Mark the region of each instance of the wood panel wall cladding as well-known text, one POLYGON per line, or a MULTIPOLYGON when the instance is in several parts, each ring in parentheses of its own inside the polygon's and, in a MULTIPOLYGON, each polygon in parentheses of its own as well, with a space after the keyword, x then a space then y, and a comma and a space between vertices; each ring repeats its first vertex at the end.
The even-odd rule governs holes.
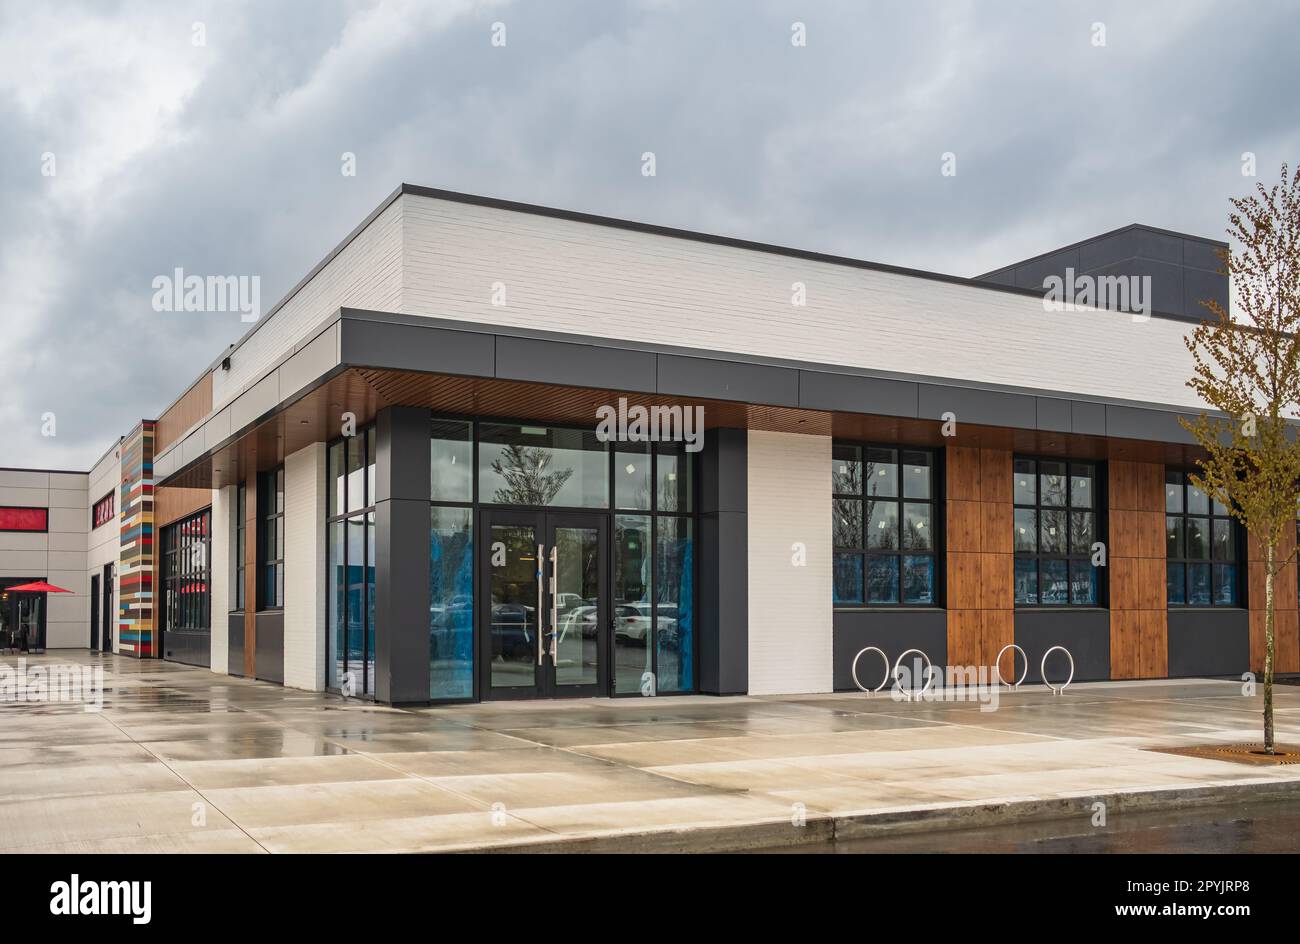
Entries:
POLYGON ((1012 458, 1011 450, 948 445, 946 468, 947 549, 946 554, 948 663, 954 665, 991 665, 1000 648, 1014 641, 1012 458))
POLYGON ((1168 628, 1165 567, 1164 506, 1164 468, 1163 464, 1112 460, 1108 464, 1110 635, 1111 678, 1120 679, 1167 677, 1168 667, 1168 628))

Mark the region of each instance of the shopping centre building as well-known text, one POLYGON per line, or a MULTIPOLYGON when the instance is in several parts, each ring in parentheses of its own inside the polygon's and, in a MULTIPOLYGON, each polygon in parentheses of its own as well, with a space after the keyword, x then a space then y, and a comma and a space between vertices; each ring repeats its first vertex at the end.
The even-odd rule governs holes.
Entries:
MULTIPOLYGON (((0 624, 10 645, 89 648, 210 667, 212 671, 398 704, 535 697, 826 692, 851 688, 854 655, 875 645, 891 660, 915 647, 936 665, 987 666, 1011 643, 1023 649, 1032 682, 1049 647, 1066 646, 1080 680, 1235 675, 1263 664, 1263 579, 1257 549, 1233 520, 1186 479, 1199 453, 1178 419, 1198 413, 1184 337, 1206 298, 1228 302, 1215 241, 1134 225, 971 279, 404 185, 157 415, 126 428, 91 471, 0 470, 0 624), (1044 283, 1055 275, 1069 285, 1127 278, 1151 314, 1045 301, 1044 283), (5 590, 44 579, 70 594, 5 590)), ((1279 582, 1278 671, 1300 672, 1295 564, 1279 582)))

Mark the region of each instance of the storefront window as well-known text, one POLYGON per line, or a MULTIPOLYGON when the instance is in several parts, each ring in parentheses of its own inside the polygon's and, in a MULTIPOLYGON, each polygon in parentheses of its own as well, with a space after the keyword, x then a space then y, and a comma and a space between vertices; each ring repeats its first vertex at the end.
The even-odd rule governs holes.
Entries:
POLYGON ((330 624, 327 635, 327 687, 349 695, 373 695, 375 691, 375 656, 376 526, 374 509, 375 451, 374 428, 370 427, 330 445, 327 460, 327 507, 332 514, 327 526, 327 595, 330 624))
POLYGON ((524 425, 482 424, 480 428, 479 459, 479 497, 483 503, 536 506, 599 508, 609 508, 609 453, 607 445, 599 441, 594 430, 524 425))
POLYGON ((694 687, 693 644, 693 565, 694 550, 691 519, 681 517, 659 516, 656 520, 656 630, 655 641, 658 657, 658 691, 663 692, 689 691, 694 687))
POLYGON ((435 700, 472 698, 473 693, 473 542, 472 509, 467 507, 433 506, 431 510, 430 556, 430 697, 435 700))
POLYGON ((473 499, 472 422, 463 420, 437 420, 432 423, 430 450, 430 496, 433 501, 470 503, 473 499))
POLYGON ((619 694, 639 693, 653 681, 653 646, 647 643, 652 634, 652 557, 651 516, 617 515, 614 527, 614 578, 613 617, 615 626, 613 639, 615 692, 619 694))
POLYGON ((934 454, 927 451, 864 446, 844 443, 832 446, 832 489, 833 601, 836 606, 886 605, 935 606, 938 513, 934 501, 934 454))

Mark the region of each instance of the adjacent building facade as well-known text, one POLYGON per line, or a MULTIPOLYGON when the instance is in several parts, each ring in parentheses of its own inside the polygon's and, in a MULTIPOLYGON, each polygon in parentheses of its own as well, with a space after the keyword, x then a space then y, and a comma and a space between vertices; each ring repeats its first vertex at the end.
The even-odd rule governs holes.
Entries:
MULTIPOLYGON (((1198 453, 1177 419, 1197 413, 1184 337, 1201 296, 1226 303, 1228 287, 1212 260, 1221 243, 1135 225, 972 280, 404 185, 164 411, 128 432, 89 473, 0 472, 0 504, 48 512, 45 531, 0 531, 0 574, 72 583, 69 599, 43 601, 45 643, 180 660, 219 672, 399 704, 525 698, 817 692, 850 689, 853 657, 867 645, 896 656, 920 648, 935 665, 988 666, 1013 642, 1025 651, 1031 682, 1047 648, 1067 646, 1082 680, 1236 674, 1262 665, 1262 569, 1239 526, 1187 480, 1198 453), (1151 317, 1093 307, 1046 310, 1043 277, 1065 274, 1150 277, 1151 317)), ((1295 569, 1290 565, 1279 586, 1278 671, 1300 672, 1295 569)))

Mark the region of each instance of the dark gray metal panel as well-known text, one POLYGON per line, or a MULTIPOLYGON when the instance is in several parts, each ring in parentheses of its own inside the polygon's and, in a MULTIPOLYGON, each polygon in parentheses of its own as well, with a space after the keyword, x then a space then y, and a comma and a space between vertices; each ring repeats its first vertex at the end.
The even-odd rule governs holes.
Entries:
POLYGON ((1136 227, 1130 231, 1133 244, 1133 250, 1131 255, 1142 259, 1168 263, 1181 266, 1183 262, 1184 240, 1181 236, 1145 227, 1136 227))
POLYGON ((745 694, 748 690, 748 549, 747 514, 731 512, 721 512, 701 517, 700 608, 700 692, 706 694, 745 694))
POLYGON ((1038 397, 1035 398, 1037 415, 1036 427, 1041 430, 1068 432, 1072 432, 1072 419, 1071 402, 1066 400, 1038 397))
MULTIPOLYGON (((430 699, 430 629, 429 625, 430 509, 428 498, 380 500, 376 506, 376 587, 375 620, 378 627, 375 645, 376 676, 375 683, 376 701, 388 704, 427 703, 430 699)), ((414 462, 420 458, 428 476, 428 440, 421 456, 401 456, 398 460, 414 462)))
POLYGON ((498 378, 586 387, 645 392, 656 392, 656 355, 650 352, 640 352, 623 349, 498 335, 496 343, 496 374, 498 378))
POLYGON ((227 626, 228 644, 227 673, 231 675, 242 677, 244 672, 244 613, 229 613, 227 626))
POLYGON ((210 633, 206 631, 182 631, 169 630, 162 634, 163 659, 195 666, 210 667, 210 633))
MULTIPOLYGON (((1096 269, 1087 274, 1097 279, 1114 276, 1127 277, 1131 276, 1150 277, 1150 297, 1144 297, 1143 302, 1151 311, 1170 312, 1181 315, 1185 313, 1183 306, 1183 267, 1178 264, 1147 259, 1132 258, 1096 269)), ((1130 310, 1136 310, 1135 299, 1130 299, 1130 310)), ((1116 307, 1112 301, 1107 307, 1116 307)))
POLYGON ((257 679, 282 684, 284 676, 284 628, 283 611, 275 610, 256 613, 256 640, 255 675, 257 679))
POLYGON ((794 369, 713 359, 661 354, 657 356, 657 392, 667 395, 690 396, 729 400, 740 400, 760 404, 795 407, 799 406, 799 372, 794 369))
POLYGON ((1136 253, 1137 244, 1133 229, 1128 228, 1086 242, 1079 247, 1077 272, 1087 272, 1117 263, 1132 258, 1136 253))
POLYGON ((744 429, 722 428, 707 431, 701 457, 701 479, 699 497, 699 511, 705 514, 721 511, 747 513, 748 430, 744 429))
MULTIPOLYGON (((947 612, 939 609, 912 610, 898 609, 894 610, 836 610, 833 615, 833 684, 836 691, 856 691, 851 675, 853 659, 864 647, 874 646, 885 651, 891 666, 906 649, 917 648, 925 652, 935 667, 947 666, 947 612)), ((873 689, 883 675, 884 665, 877 654, 871 653, 863 657, 858 672, 863 684, 873 689)))
MULTIPOLYGON (((1028 662, 1026 684, 1042 682, 1040 669, 1044 654, 1052 647, 1060 645, 1069 650, 1075 665, 1074 681, 1108 680, 1110 676, 1110 647, 1109 614, 1108 610, 1016 610, 1014 618, 1014 640, 1025 652, 1028 662)), ((1068 675, 1068 662, 1062 654, 1056 652, 1048 662, 1048 674, 1054 683, 1063 682, 1068 675)), ((1010 673, 1010 663, 1004 655, 1003 674, 1010 673)), ((1016 673, 1023 671, 1023 665, 1017 662, 1016 673)))
POLYGON ((495 370, 495 335, 423 326, 344 318, 341 322, 340 362, 349 366, 366 366, 442 373, 454 375, 492 377, 495 370))
POLYGON ((748 431, 743 429, 716 429, 707 435, 700 463, 699 661, 699 689, 704 694, 745 694, 748 689, 748 604, 747 457, 748 431))
POLYGON ((1015 286, 1015 267, 1009 267, 1007 268, 988 273, 980 277, 980 281, 986 281, 995 284, 1009 286, 1015 286))
POLYGON ((972 423, 984 425, 1012 426, 1027 429, 1036 429, 1037 415, 1036 398, 1032 396, 960 387, 921 383, 919 387, 919 418, 940 419, 945 412, 955 413, 958 423, 972 423))
POLYGON ((376 418, 376 502, 394 499, 414 499, 428 501, 430 497, 430 480, 429 461, 431 414, 429 410, 413 407, 387 407, 380 410, 376 418))
POLYGON ((1229 291, 1227 279, 1217 273, 1198 269, 1186 268, 1184 272, 1184 289, 1183 309, 1186 314, 1200 317, 1207 320, 1214 318, 1210 310, 1200 303, 1204 300, 1214 300, 1227 311, 1229 291))
POLYGON ((1077 272, 1080 268, 1079 259, 1079 250, 1069 249, 1040 258, 1027 261, 1015 266, 1015 284, 1021 288, 1042 291, 1043 281, 1047 276, 1061 274, 1068 267, 1073 267, 1077 272))
POLYGON ((811 371, 799 371, 799 406, 810 409, 834 410, 894 416, 916 417, 918 406, 918 387, 917 383, 846 374, 811 371))
POLYGON ((1249 612, 1241 609, 1184 609, 1171 608, 1168 612, 1168 676, 1172 678, 1203 676, 1240 675, 1249 670, 1249 612))
MULTIPOLYGON (((1216 243, 1194 238, 1184 238, 1182 242, 1183 255, 1182 264, 1189 269, 1197 269, 1206 270, 1216 274, 1223 263, 1217 254, 1224 247, 1216 243)), ((1226 277, 1218 276, 1222 280, 1226 281, 1226 277)))
POLYGON ((1178 413, 1162 411, 1106 405, 1106 435, 1125 438, 1143 439, 1176 443, 1195 444, 1195 438, 1178 423, 1178 413))
POLYGON ((1071 431, 1078 434, 1102 436, 1106 435, 1106 408, 1104 404, 1085 401, 1071 401, 1071 431))

